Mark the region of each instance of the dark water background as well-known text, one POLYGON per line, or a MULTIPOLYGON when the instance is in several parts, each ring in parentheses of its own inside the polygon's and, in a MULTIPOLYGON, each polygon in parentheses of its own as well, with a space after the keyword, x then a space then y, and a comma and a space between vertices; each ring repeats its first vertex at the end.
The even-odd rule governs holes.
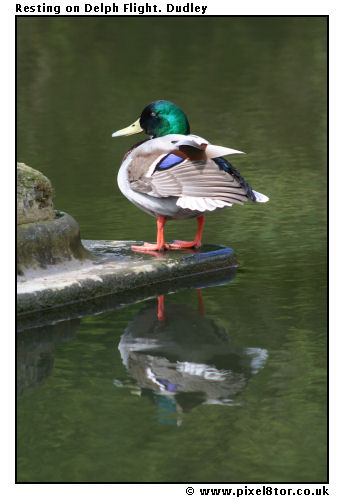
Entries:
MULTIPOLYGON (((155 221, 127 201, 116 187, 116 174, 124 153, 136 138, 111 139, 112 132, 133 122, 147 103, 160 98, 174 101, 186 112, 194 132, 215 143, 248 152, 246 156, 233 157, 232 161, 253 187, 271 197, 268 204, 246 204, 210 215, 206 220, 203 242, 228 245, 234 249, 240 264, 235 278, 228 285, 203 289, 204 315, 197 314, 200 303, 194 289, 165 296, 167 319, 163 326, 156 319, 157 301, 137 303, 121 309, 41 329, 23 332, 18 336, 18 481, 260 482, 325 481, 327 477, 326 312, 326 82, 327 27, 325 18, 66 18, 18 18, 18 159, 48 175, 56 190, 55 207, 68 212, 78 220, 83 239, 133 239, 151 241, 155 238, 155 221), (220 378, 228 377, 228 397, 205 404, 205 393, 215 391, 199 385, 175 397, 162 396, 152 389, 144 368, 168 358, 175 370, 179 360, 217 369, 220 378), (129 371, 125 366, 118 347, 125 330, 134 343, 154 331, 161 350, 148 355, 135 354, 129 371), (250 352, 262 353, 264 359, 257 371, 250 364, 250 352)), ((166 239, 189 239, 195 233, 195 221, 167 223, 166 239)))

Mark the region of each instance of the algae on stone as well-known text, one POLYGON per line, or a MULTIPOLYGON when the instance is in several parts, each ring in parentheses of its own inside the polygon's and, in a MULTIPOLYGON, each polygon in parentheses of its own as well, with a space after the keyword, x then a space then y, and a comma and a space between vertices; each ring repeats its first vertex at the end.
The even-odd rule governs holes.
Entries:
POLYGON ((34 223, 23 224, 17 227, 17 273, 22 275, 26 268, 44 268, 48 265, 58 264, 66 260, 76 259, 80 260, 92 258, 90 252, 84 248, 81 242, 79 225, 74 218, 67 214, 60 212, 54 212, 54 221, 42 221, 34 223))
POLYGON ((17 223, 18 225, 46 220, 51 220, 55 219, 55 213, 53 207, 53 200, 54 192, 51 183, 48 178, 38 171, 22 163, 17 163, 17 223))

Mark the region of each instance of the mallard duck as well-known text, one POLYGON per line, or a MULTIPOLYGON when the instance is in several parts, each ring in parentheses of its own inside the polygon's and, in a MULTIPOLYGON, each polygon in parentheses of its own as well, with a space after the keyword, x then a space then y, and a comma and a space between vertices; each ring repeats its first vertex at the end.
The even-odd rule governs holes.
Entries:
POLYGON ((223 156, 233 154, 242 154, 241 151, 211 144, 201 137, 191 134, 188 120, 185 114, 177 105, 165 100, 158 100, 147 105, 142 112, 140 118, 131 125, 112 134, 112 137, 127 136, 143 132, 151 136, 129 148, 125 155, 118 173, 118 184, 121 191, 133 204, 157 219, 157 243, 146 243, 140 246, 132 246, 132 250, 143 252, 162 251, 169 249, 199 248, 201 244, 202 232, 206 214, 236 204, 242 204, 249 199, 255 202, 267 202, 269 198, 253 190, 240 174, 223 156), (181 220, 190 218, 197 218, 198 228, 194 241, 184 241, 176 240, 168 246, 164 239, 164 228, 167 220, 181 220))

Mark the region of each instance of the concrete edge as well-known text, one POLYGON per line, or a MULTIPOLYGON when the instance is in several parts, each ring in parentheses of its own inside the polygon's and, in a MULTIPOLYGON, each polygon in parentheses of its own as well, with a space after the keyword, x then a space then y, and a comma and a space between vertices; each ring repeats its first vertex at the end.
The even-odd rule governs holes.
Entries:
POLYGON ((213 251, 183 256, 180 260, 163 262, 157 259, 153 259, 133 268, 115 269, 102 275, 102 280, 97 280, 85 278, 80 282, 55 290, 49 288, 29 293, 18 293, 17 298, 17 306, 18 322, 23 325, 32 323, 30 316, 41 324, 47 321, 59 320, 82 315, 92 314, 116 307, 119 302, 128 304, 140 300, 181 289, 216 285, 231 281, 234 277, 236 262, 233 250, 229 248, 224 247, 213 251))

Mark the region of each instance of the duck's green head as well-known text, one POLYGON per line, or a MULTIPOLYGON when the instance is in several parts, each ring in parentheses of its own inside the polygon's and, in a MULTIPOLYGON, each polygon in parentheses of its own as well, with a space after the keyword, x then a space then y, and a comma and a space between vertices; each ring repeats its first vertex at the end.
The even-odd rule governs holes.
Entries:
POLYGON ((161 137, 170 134, 181 134, 185 135, 190 133, 190 127, 186 116, 182 110, 172 102, 162 100, 158 100, 147 105, 142 112, 140 118, 135 122, 129 126, 116 132, 111 136, 115 137, 136 134, 136 133, 143 132, 154 137, 161 137))

